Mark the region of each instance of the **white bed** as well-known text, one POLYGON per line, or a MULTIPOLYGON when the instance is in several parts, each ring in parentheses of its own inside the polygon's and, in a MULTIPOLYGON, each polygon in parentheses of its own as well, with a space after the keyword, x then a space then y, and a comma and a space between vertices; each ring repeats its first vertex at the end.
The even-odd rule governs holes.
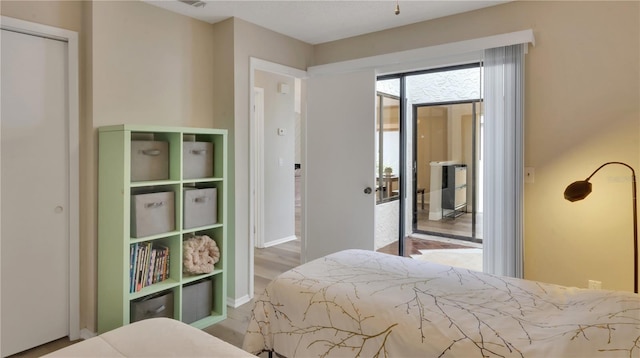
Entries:
POLYGON ((580 289, 498 276, 426 262, 363 250, 346 250, 305 264, 282 274, 269 284, 261 297, 257 298, 243 348, 250 352, 273 351, 290 358, 327 356, 352 357, 640 357, 640 297, 634 293, 580 289))
POLYGON ((44 357, 222 357, 226 358, 247 357, 255 357, 247 352, 191 326, 170 318, 153 318, 136 322, 116 329, 56 351, 49 354, 44 357))

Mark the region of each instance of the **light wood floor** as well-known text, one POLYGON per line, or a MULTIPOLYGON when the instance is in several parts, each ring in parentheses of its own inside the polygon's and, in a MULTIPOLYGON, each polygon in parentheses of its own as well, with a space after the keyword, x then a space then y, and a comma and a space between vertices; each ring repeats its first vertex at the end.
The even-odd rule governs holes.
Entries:
POLYGON ((50 342, 46 344, 36 347, 26 351, 22 352, 9 356, 9 358, 23 357, 30 358, 40 357, 44 355, 63 348, 73 344, 81 340, 73 341, 69 341, 68 337, 64 337, 55 341, 50 342))
MULTIPOLYGON (((425 204, 424 211, 419 204, 418 206, 417 213, 417 229, 421 231, 435 233, 440 233, 444 236, 455 237, 472 237, 472 213, 465 213, 456 218, 445 218, 436 221, 428 219, 429 215, 429 204, 425 204)), ((482 238, 482 215, 478 214, 476 218, 475 238, 481 240, 482 238)))
MULTIPOLYGON (((300 239, 292 241, 268 248, 260 249, 254 249, 254 256, 255 260, 254 267, 254 291, 256 298, 265 289, 268 283, 280 274, 300 264, 300 239)), ((220 323, 205 329, 205 331, 236 346, 241 347, 244 333, 247 329, 253 306, 253 299, 251 301, 237 308, 228 307, 227 315, 227 319, 220 323)))
MULTIPOLYGON (((412 234, 404 240, 404 252, 403 256, 408 257, 421 254, 420 250, 439 249, 477 248, 482 248, 482 244, 458 240, 419 234, 412 234)), ((399 250, 398 241, 396 241, 375 251, 394 255, 398 255, 399 250)))

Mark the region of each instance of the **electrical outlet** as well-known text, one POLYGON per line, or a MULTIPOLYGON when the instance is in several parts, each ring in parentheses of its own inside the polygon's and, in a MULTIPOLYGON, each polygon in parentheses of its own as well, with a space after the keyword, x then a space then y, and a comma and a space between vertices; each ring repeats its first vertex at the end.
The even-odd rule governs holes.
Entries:
POLYGON ((591 289, 601 289, 602 283, 601 281, 592 280, 588 280, 588 288, 591 289))

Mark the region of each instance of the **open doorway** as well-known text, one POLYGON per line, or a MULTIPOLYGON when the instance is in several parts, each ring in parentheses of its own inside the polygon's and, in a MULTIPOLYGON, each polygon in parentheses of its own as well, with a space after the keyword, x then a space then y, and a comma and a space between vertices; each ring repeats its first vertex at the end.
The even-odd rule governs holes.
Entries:
POLYGON ((258 169, 256 178, 258 191, 260 195, 259 221, 257 226, 256 247, 261 248, 273 246, 296 239, 295 230, 295 180, 296 164, 295 132, 295 117, 301 114, 295 111, 295 79, 290 77, 264 71, 256 70, 254 80, 255 110, 256 127, 261 129, 261 136, 257 140, 261 148, 256 148, 257 164, 258 169))
POLYGON ((254 273, 255 261, 260 255, 253 251, 283 246, 288 250, 298 250, 295 256, 299 256, 302 238, 301 229, 303 225, 302 204, 304 199, 303 180, 304 165, 302 151, 303 144, 304 103, 303 98, 305 72, 284 66, 257 59, 251 59, 251 81, 252 94, 250 102, 251 112, 250 130, 251 136, 250 195, 250 245, 253 249, 249 254, 249 274, 250 278, 249 299, 253 297, 255 290, 263 290, 262 286, 269 278, 256 282, 254 273))

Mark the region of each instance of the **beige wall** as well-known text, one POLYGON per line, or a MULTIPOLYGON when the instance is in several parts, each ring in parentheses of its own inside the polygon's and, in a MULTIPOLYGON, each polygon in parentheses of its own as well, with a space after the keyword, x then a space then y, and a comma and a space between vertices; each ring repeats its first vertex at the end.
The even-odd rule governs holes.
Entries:
MULTIPOLYGON (((234 45, 234 19, 229 19, 213 25, 214 35, 214 95, 212 99, 214 106, 214 123, 217 128, 223 128, 228 130, 228 149, 236 148, 234 125, 235 115, 234 95, 235 91, 234 74, 234 51, 230 50, 234 45)), ((235 225, 229 225, 227 232, 229 248, 227 252, 228 266, 228 296, 235 297, 235 281, 234 276, 236 259, 235 240, 235 225)), ((234 196, 236 186, 235 179, 235 160, 228 160, 228 172, 230 179, 227 184, 229 198, 227 212, 228 210, 227 223, 235 223, 235 200, 231 200, 234 196)), ((228 158, 234 158, 231 150, 228 158)))
POLYGON ((213 107, 213 31, 210 24, 172 13, 160 8, 136 1, 96 1, 93 6, 93 121, 95 127, 125 123, 203 127, 212 127, 213 107))
POLYGON ((575 203, 566 202, 562 196, 563 189, 572 181, 585 178, 602 163, 613 160, 623 161, 640 170, 640 70, 640 2, 548 2, 518 1, 494 7, 349 39, 315 46, 315 63, 320 64, 533 28, 537 45, 530 48, 526 60, 525 113, 525 166, 535 167, 535 183, 525 185, 525 278, 572 286, 586 287, 589 279, 601 280, 603 288, 633 290, 632 235, 629 171, 623 167, 608 167, 593 178, 594 192, 586 201, 575 203))
POLYGON ((83 5, 82 1, 8 1, 4 0, 0 2, 0 12, 2 16, 6 16, 28 21, 79 32, 82 30, 82 9, 83 5))

